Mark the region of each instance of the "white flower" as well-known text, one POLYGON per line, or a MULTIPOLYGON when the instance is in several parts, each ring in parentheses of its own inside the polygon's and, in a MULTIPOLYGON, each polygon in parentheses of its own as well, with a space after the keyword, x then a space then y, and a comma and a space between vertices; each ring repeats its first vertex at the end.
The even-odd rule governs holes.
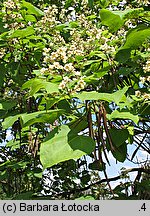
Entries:
POLYGON ((63 68, 62 64, 61 66, 59 62, 54 62, 53 64, 54 68, 59 69, 63 69, 63 68))
POLYGON ((66 84, 72 80, 68 79, 70 78, 66 76, 63 78, 64 83, 66 83, 66 84))
POLYGON ((140 77, 141 84, 142 82, 144 84, 146 80, 146 77, 140 77))
POLYGON ((5 7, 9 9, 15 9, 15 3, 11 0, 7 0, 9 1, 4 2, 5 7))
POLYGON ((81 75, 80 71, 74 71, 75 76, 80 76, 81 75))
POLYGON ((20 14, 16 14, 18 19, 19 17, 21 20, 22 16, 21 14, 20 14))
POLYGON ((49 65, 49 70, 53 70, 54 69, 54 65, 49 65))
POLYGON ((135 96, 140 97, 141 96, 141 92, 138 90, 136 91, 135 92, 135 96))
POLYGON ((43 73, 48 72, 48 69, 47 68, 41 68, 40 72, 42 73, 40 74, 45 74, 43 73))
POLYGON ((45 56, 43 61, 44 63, 48 63, 50 61, 50 57, 46 56, 45 56))
POLYGON ((57 59, 58 57, 58 53, 56 52, 52 52, 50 58, 52 61, 57 59))
POLYGON ((59 85, 58 89, 59 88, 61 90, 65 89, 66 85, 66 84, 63 80, 59 85))
POLYGON ((15 44, 19 42, 17 38, 13 38, 12 41, 13 44, 15 44))
POLYGON ((146 100, 150 99, 150 94, 144 93, 143 98, 146 100))
POLYGON ((82 89, 77 85, 75 85, 74 89, 75 93, 76 91, 80 91, 82 89))
POLYGON ((65 65, 64 68, 67 72, 72 71, 74 71, 74 67, 72 63, 69 63, 65 65))
POLYGON ((146 63, 146 64, 143 68, 144 72, 147 73, 145 72, 150 72, 150 61, 149 59, 146 63))
POLYGON ((141 5, 147 6, 149 4, 149 0, 137 0, 137 3, 141 5))
POLYGON ((61 56, 62 52, 64 54, 67 50, 67 48, 65 47, 60 47, 59 49, 58 47, 57 54, 58 52, 61 56))
POLYGON ((10 26, 6 23, 4 26, 4 28, 8 28, 10 26))
POLYGON ((5 48, 1 48, 0 51, 0 59, 4 57, 2 56, 4 56, 6 52, 5 48))
POLYGON ((98 39, 98 41, 101 37, 101 33, 97 33, 99 34, 96 34, 96 39, 98 39))
POLYGON ((150 82, 150 76, 148 76, 147 79, 148 82, 150 82))
POLYGON ((66 63, 68 58, 66 57, 68 56, 62 56, 62 59, 63 63, 66 63))
POLYGON ((85 81, 81 78, 78 83, 78 85, 81 89, 85 89, 84 88, 86 84, 85 81))
POLYGON ((11 14, 12 19, 15 19, 16 18, 16 14, 11 14))
POLYGON ((78 49, 74 51, 74 54, 80 56, 82 56, 84 54, 82 50, 78 50, 78 49))
POLYGON ((44 48, 43 51, 43 56, 47 56, 49 54, 50 48, 44 48))

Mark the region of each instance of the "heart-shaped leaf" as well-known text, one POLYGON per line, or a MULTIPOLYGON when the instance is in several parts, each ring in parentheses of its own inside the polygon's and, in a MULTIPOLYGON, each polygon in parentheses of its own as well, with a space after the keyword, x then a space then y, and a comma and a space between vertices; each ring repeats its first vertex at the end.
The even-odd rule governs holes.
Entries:
POLYGON ((75 159, 79 158, 84 155, 89 154, 93 151, 95 147, 95 142, 89 137, 85 136, 81 136, 75 135, 74 137, 71 133, 71 137, 69 134, 70 130, 68 126, 64 125, 62 125, 58 130, 58 128, 49 135, 48 139, 46 139, 46 141, 41 144, 40 153, 40 159, 44 169, 45 169, 61 162, 71 159, 75 159))

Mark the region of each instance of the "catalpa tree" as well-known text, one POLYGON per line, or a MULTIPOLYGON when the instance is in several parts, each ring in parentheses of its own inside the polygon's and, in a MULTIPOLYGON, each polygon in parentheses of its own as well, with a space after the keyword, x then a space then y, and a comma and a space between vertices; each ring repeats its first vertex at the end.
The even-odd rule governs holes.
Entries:
POLYGON ((1 143, 0 152, 0 187, 1 199, 9 198, 14 199, 48 199, 63 199, 149 199, 150 182, 149 177, 150 172, 149 163, 150 144, 149 139, 150 130, 149 117, 150 93, 149 89, 150 81, 150 63, 149 52, 150 18, 148 1, 88 0, 77 0, 55 1, 51 0, 31 1, 6 0, 0 3, 0 114, 0 139, 1 143), (118 176, 110 176, 107 168, 113 166, 111 158, 122 164, 123 168, 118 176), (131 162, 135 165, 129 169, 123 165, 126 160, 131 162), (111 183, 120 179, 115 188, 111 183), (134 180, 130 178, 130 172, 135 173, 134 180), (140 151, 145 158, 141 161, 139 157, 140 151))

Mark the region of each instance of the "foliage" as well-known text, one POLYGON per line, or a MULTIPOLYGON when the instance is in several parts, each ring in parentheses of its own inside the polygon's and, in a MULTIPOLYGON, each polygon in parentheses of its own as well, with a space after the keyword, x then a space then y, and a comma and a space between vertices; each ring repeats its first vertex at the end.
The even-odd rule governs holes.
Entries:
POLYGON ((141 166, 140 162, 135 160, 135 156, 143 149, 145 153, 150 154, 149 143, 150 127, 149 123, 150 109, 150 62, 149 53, 150 17, 148 1, 139 1, 95 0, 77 0, 55 1, 51 0, 29 1, 8 0, 0 3, 0 132, 0 140, 2 144, 0 148, 0 195, 1 199, 119 199, 139 199, 144 196, 142 190, 150 190, 149 179, 149 163, 147 158, 139 171, 135 181, 131 180, 125 170, 119 176, 113 179, 108 179, 107 166, 111 164, 109 156, 113 156, 115 160, 122 163, 128 160, 141 166), (111 182, 121 178, 125 182, 112 189, 111 182), (128 154, 128 149, 131 145, 135 147, 131 155, 128 154), (101 173, 104 173, 105 179, 101 179, 101 173))

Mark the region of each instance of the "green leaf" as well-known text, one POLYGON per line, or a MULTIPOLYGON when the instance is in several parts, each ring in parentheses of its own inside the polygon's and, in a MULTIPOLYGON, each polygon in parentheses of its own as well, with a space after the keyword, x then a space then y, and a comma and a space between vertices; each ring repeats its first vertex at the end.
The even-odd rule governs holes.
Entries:
POLYGON ((29 22, 29 21, 32 22, 37 22, 36 18, 34 17, 36 16, 30 15, 26 15, 25 18, 25 20, 29 22))
POLYGON ((100 17, 103 25, 105 25, 109 27, 110 31, 114 32, 118 30, 124 23, 124 22, 120 17, 119 15, 115 14, 112 12, 106 9, 101 9, 100 12, 100 17))
POLYGON ((121 19, 124 19, 132 15, 132 19, 135 15, 135 18, 138 14, 139 16, 139 13, 143 11, 143 8, 135 8, 133 9, 129 9, 123 10, 113 11, 114 14, 119 15, 121 19))
POLYGON ((87 66, 92 64, 95 63, 100 63, 101 59, 97 59, 99 60, 89 60, 84 63, 83 66, 87 66))
POLYGON ((41 179, 43 175, 43 172, 39 172, 41 173, 34 173, 34 176, 37 178, 41 179))
POLYGON ((122 99, 124 95, 128 89, 129 88, 125 86, 124 88, 113 93, 99 93, 95 91, 87 92, 83 91, 83 92, 79 94, 77 94, 73 95, 83 101, 86 100, 103 100, 109 102, 115 102, 116 104, 120 104, 119 103, 122 99))
POLYGON ((125 143, 125 142, 128 138, 129 137, 129 133, 127 129, 121 129, 111 128, 109 131, 109 132, 111 136, 112 141, 115 146, 118 147, 125 143))
POLYGON ((28 14, 32 14, 38 16, 39 17, 44 15, 44 13, 39 9, 30 3, 25 1, 22 2, 22 7, 24 7, 28 9, 28 11, 27 9, 28 14))
POLYGON ((124 63, 130 58, 131 54, 131 50, 129 48, 127 49, 121 49, 117 52, 115 57, 118 62, 123 63, 124 63))
POLYGON ((28 27, 24 29, 19 30, 21 29, 19 29, 14 31, 9 37, 12 38, 25 38, 29 36, 34 34, 35 32, 34 28, 31 26, 28 27))
POLYGON ((59 92, 58 88, 58 84, 53 83, 49 82, 46 81, 41 79, 34 78, 32 79, 31 79, 25 83, 23 84, 22 89, 24 89, 29 88, 30 90, 29 91, 29 95, 32 96, 41 89, 45 89, 49 95, 50 94, 55 92, 59 92))
POLYGON ((34 78, 36 79, 31 79, 25 83, 23 84, 22 88, 23 90, 27 88, 31 89, 29 91, 29 95, 32 96, 42 88, 43 88, 43 84, 42 80, 38 79, 34 78))
POLYGON ((105 8, 109 5, 110 1, 111 0, 99 0, 99 4, 101 8, 105 8))
MULTIPOLYGON (((150 190, 150 180, 148 179, 144 179, 140 182, 135 183, 137 184, 137 190, 140 191, 145 191, 149 192, 150 190)), ((147 178, 148 178, 148 177, 147 176, 147 178)))
POLYGON ((112 151, 113 156, 117 159, 115 160, 118 160, 120 162, 124 162, 126 160, 127 154, 127 144, 125 143, 123 144, 119 147, 114 150, 116 151, 112 151))
POLYGON ((27 165, 29 162, 23 161, 18 161, 20 162, 16 161, 12 161, 6 166, 16 170, 21 169, 19 168, 25 169, 27 165))
POLYGON ((116 54, 116 60, 123 63, 127 61, 130 57, 131 50, 134 50, 141 46, 146 39, 150 38, 150 28, 146 26, 142 25, 140 25, 135 28, 130 30, 127 34, 125 43, 119 50, 116 54))
POLYGON ((81 132, 81 131, 86 129, 88 126, 88 124, 86 116, 83 116, 77 119, 73 120, 68 124, 71 130, 70 133, 72 132, 77 134, 77 133, 81 132))
POLYGON ((0 170, 2 170, 6 168, 9 164, 10 163, 9 159, 5 162, 0 164, 0 170))
POLYGON ((18 141, 10 140, 11 141, 7 142, 6 146, 7 148, 11 148, 11 150, 12 150, 16 149, 20 147, 20 141, 16 140, 18 141))
MULTIPOLYGON (((106 9, 102 9, 100 11, 100 16, 102 21, 102 25, 103 24, 109 27, 110 31, 114 32, 118 30, 124 23, 126 19, 133 18, 131 19, 136 18, 138 17, 136 16, 140 16, 139 15, 143 10, 143 8, 133 8, 135 9, 119 10, 115 11, 111 11, 106 9)), ((103 0, 103 1, 107 3, 104 6, 101 5, 102 8, 103 8, 107 7, 108 3, 107 2, 107 0, 103 0)))
POLYGON ((89 169, 93 170, 104 171, 106 167, 105 168, 105 163, 101 163, 99 160, 95 160, 95 161, 89 164, 89 169))
POLYGON ((108 120, 119 119, 128 119, 133 121, 134 122, 136 123, 134 124, 138 124, 139 119, 138 115, 134 115, 129 112, 120 112, 117 110, 113 111, 111 114, 107 114, 107 116, 108 120))
POLYGON ((58 88, 58 84, 49 82, 44 81, 46 82, 43 82, 44 87, 48 94, 54 93, 55 92, 59 92, 58 88))
POLYGON ((120 90, 117 91, 112 94, 113 96, 113 100, 118 106, 119 102, 120 102, 125 99, 125 94, 127 91, 129 87, 127 86, 126 86, 120 90))
POLYGON ((59 109, 57 110, 50 110, 46 112, 47 111, 40 111, 29 114, 27 114, 22 116, 23 122, 23 127, 29 126, 34 124, 37 123, 53 123, 56 119, 60 118, 59 117, 63 112, 64 111, 59 109))
MULTIPOLYGON (((71 138, 69 138, 68 142, 73 151, 74 151, 73 154, 75 157, 76 158, 80 158, 79 157, 78 155, 82 155, 80 157, 86 154, 90 154, 94 149, 95 145, 95 142, 92 140, 93 139, 87 136, 77 135, 75 133, 75 136, 71 138)), ((74 158, 70 158, 73 159, 74 159, 74 158)))
POLYGON ((12 100, 8 101, 1 101, 0 105, 0 109, 8 110, 12 109, 15 105, 16 107, 17 102, 15 100, 12 100))
POLYGON ((78 198, 74 199, 77 200, 94 200, 96 199, 92 196, 88 196, 90 195, 86 196, 82 196, 78 198))
POLYGON ((121 74, 122 75, 127 76, 131 73, 133 72, 133 68, 122 67, 121 66, 117 72, 117 74, 121 74))
POLYGON ((40 153, 40 159, 44 169, 45 169, 61 162, 71 159, 76 159, 86 154, 90 154, 94 149, 95 147, 95 143, 90 137, 78 136, 72 137, 68 137, 68 134, 70 131, 69 127, 65 125, 62 125, 59 130, 55 131, 55 134, 53 133, 49 135, 49 139, 41 144, 40 153))
POLYGON ((54 121, 55 120, 65 111, 58 109, 56 110, 50 110, 46 112, 44 109, 44 111, 40 111, 27 114, 28 113, 18 114, 14 116, 10 116, 6 118, 5 119, 3 123, 2 124, 3 128, 6 129, 12 126, 15 121, 19 119, 17 118, 21 118, 22 120, 23 127, 25 127, 39 122, 44 123, 53 123, 54 121))
POLYGON ((93 6, 94 0, 88 0, 88 4, 91 9, 93 6))
POLYGON ((73 21, 69 22, 69 27, 71 28, 75 28, 79 27, 79 23, 76 21, 73 21))
POLYGON ((69 101, 66 99, 62 99, 64 100, 60 100, 57 104, 58 109, 64 109, 65 111, 65 112, 69 114, 71 112, 72 112, 69 101))
POLYGON ((42 99, 41 105, 42 103, 45 104, 46 102, 46 108, 47 110, 51 108, 53 106, 55 106, 53 105, 59 102, 59 101, 64 99, 65 98, 57 97, 50 97, 44 101, 42 99))
POLYGON ((7 171, 5 170, 3 171, 1 171, 0 174, 0 181, 6 180, 8 177, 7 171))
POLYGON ((18 115, 12 116, 10 116, 4 119, 4 122, 3 120, 2 125, 3 129, 7 129, 12 126, 15 121, 19 119, 18 118, 22 115, 19 114, 18 115))
POLYGON ((80 177, 81 184, 86 185, 88 184, 91 179, 91 178, 90 174, 85 174, 80 177))
POLYGON ((121 49, 132 49, 130 50, 136 49, 140 46, 141 46, 144 41, 148 38, 150 38, 150 28, 146 26, 142 25, 139 25, 139 26, 135 28, 130 30, 127 34, 126 38, 126 42, 125 43, 121 49))
POLYGON ((67 23, 65 24, 59 24, 54 28, 59 31, 62 31, 69 26, 68 25, 67 23))
MULTIPOLYGON (((106 54, 101 51, 92 51, 91 53, 90 51, 89 58, 90 58, 94 56, 100 57, 101 59, 106 60, 107 60, 107 58, 106 54)), ((91 61, 92 61, 92 60, 91 59, 91 61)))

